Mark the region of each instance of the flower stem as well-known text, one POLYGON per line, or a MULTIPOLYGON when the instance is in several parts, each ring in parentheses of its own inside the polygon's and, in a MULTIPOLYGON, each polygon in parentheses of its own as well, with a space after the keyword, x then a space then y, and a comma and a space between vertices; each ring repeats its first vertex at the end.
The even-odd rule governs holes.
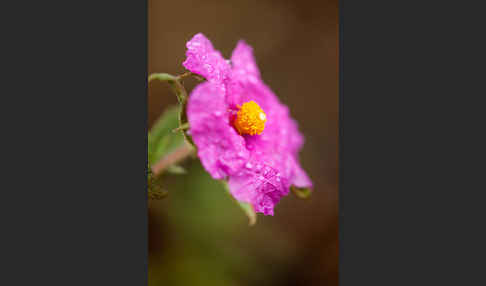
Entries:
MULTIPOLYGON (((169 84, 176 95, 180 105, 181 109, 179 116, 179 126, 181 127, 185 125, 188 121, 186 113, 187 101, 188 96, 186 91, 180 80, 181 79, 190 75, 195 75, 191 72, 187 72, 179 76, 175 76, 165 73, 159 73, 151 74, 148 79, 149 83, 150 82, 155 79, 165 81, 169 84)), ((194 144, 192 140, 185 131, 185 129, 181 129, 184 131, 183 134, 188 143, 194 146, 194 144)))
POLYGON ((185 144, 175 150, 160 160, 155 164, 151 167, 153 172, 155 176, 159 175, 170 166, 179 162, 183 160, 189 156, 194 152, 194 148, 192 148, 189 144, 185 144))
POLYGON ((173 133, 174 131, 174 133, 179 131, 183 131, 189 129, 189 123, 187 122, 183 124, 182 124, 178 127, 172 130, 173 133))
POLYGON ((186 72, 182 74, 177 76, 177 79, 180 80, 192 75, 194 74, 191 72, 186 72))
POLYGON ((167 81, 176 80, 176 77, 173 76, 169 74, 165 73, 153 73, 155 74, 151 74, 148 78, 148 81, 149 83, 154 80, 156 79, 162 81, 167 81))
POLYGON ((149 76, 148 81, 149 83, 153 80, 157 79, 158 80, 167 82, 170 86, 176 95, 180 104, 185 104, 187 99, 187 93, 184 87, 181 83, 180 80, 180 76, 175 76, 165 73, 154 73, 149 76))

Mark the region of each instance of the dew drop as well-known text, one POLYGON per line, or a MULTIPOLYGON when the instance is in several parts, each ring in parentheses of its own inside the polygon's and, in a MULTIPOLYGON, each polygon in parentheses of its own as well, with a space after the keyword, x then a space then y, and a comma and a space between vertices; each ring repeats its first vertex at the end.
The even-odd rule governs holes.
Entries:
POLYGON ((260 120, 264 121, 266 119, 266 115, 265 114, 261 112, 259 115, 260 120))

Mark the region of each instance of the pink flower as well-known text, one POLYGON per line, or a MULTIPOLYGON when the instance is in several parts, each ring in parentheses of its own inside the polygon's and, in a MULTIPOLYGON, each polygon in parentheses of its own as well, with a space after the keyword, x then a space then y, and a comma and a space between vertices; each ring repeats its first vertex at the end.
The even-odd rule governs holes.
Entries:
POLYGON ((299 133, 296 122, 291 118, 287 107, 281 103, 273 92, 263 83, 250 46, 243 41, 239 42, 233 52, 230 61, 225 60, 204 35, 199 32, 187 44, 186 59, 183 64, 189 71, 205 77, 207 81, 197 86, 192 92, 188 100, 187 113, 192 138, 198 150, 198 155, 205 169, 216 179, 227 179, 231 194, 239 201, 250 203, 256 212, 273 215, 275 206, 283 196, 288 194, 291 186, 302 188, 312 188, 312 182, 298 163, 298 153, 303 144, 303 136, 299 133))

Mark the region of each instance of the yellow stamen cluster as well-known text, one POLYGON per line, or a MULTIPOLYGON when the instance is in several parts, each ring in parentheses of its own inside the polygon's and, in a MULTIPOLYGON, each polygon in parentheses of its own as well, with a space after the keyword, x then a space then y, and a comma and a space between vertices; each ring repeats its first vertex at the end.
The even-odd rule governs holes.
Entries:
POLYGON ((264 129, 266 120, 266 115, 257 103, 253 101, 245 102, 241 107, 238 105, 239 111, 237 112, 237 116, 234 122, 234 126, 240 134, 258 135, 262 133, 264 129))

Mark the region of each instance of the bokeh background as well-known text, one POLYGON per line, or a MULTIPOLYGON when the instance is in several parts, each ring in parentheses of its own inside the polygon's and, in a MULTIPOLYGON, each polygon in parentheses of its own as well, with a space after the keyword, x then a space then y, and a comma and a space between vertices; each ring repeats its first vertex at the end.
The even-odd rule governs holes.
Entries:
MULTIPOLYGON (((282 199, 275 209, 275 217, 265 217, 259 213, 257 224, 250 228, 246 217, 217 182, 212 180, 197 160, 188 160, 182 165, 190 172, 185 175, 168 175, 163 177, 164 187, 171 193, 164 200, 151 202, 149 208, 149 285, 338 285, 338 5, 337 0, 307 1, 303 0, 282 1, 270 0, 230 1, 218 0, 196 1, 190 0, 182 1, 148 0, 148 72, 184 73, 181 63, 185 60, 185 43, 196 33, 203 32, 227 59, 239 39, 245 39, 253 48, 263 79, 289 108, 306 140, 301 156, 301 162, 315 183, 315 191, 309 200, 300 200, 292 194, 282 199)), ((165 83, 154 82, 149 85, 149 125, 153 123, 167 107, 178 102, 165 83)), ((189 91, 198 83, 194 80, 186 80, 185 85, 189 91)))

